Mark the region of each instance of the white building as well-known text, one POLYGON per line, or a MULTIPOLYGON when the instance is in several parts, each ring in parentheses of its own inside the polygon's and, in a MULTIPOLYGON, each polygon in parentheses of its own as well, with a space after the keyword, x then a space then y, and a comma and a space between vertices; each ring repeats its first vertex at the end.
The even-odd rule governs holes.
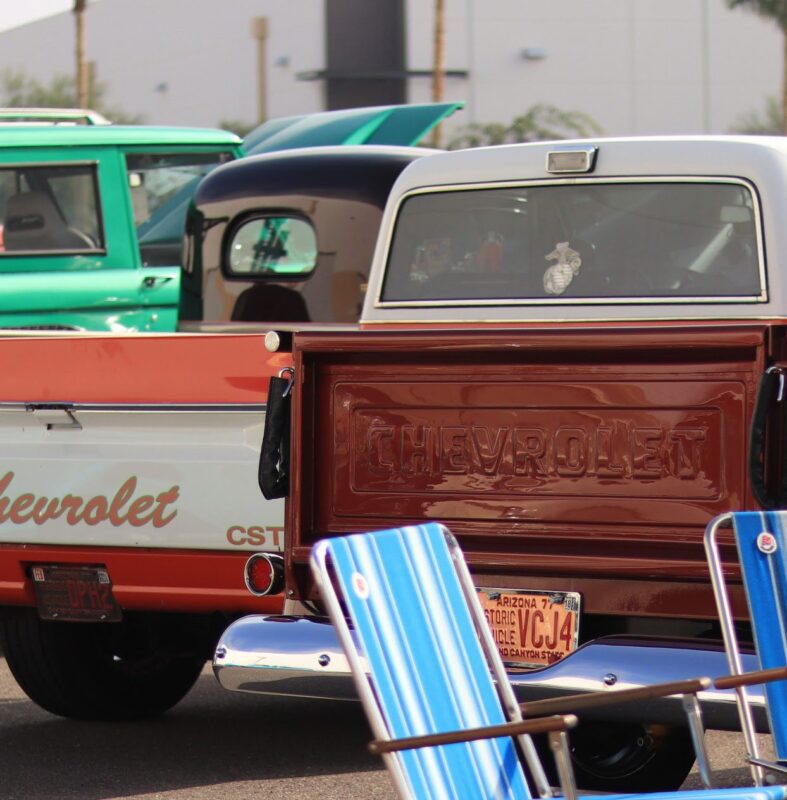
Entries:
MULTIPOLYGON (((466 101, 466 109, 453 117, 450 126, 510 121, 538 102, 589 114, 609 134, 726 132, 745 114, 763 111, 768 96, 781 97, 782 35, 774 23, 742 10, 729 11, 724 0, 446 0, 445 51, 445 99, 466 101)), ((433 2, 425 0, 93 0, 86 13, 87 52, 99 79, 107 85, 106 102, 151 123, 217 125, 223 120, 258 121, 260 110, 270 118, 351 105, 396 102, 425 102, 430 99, 433 40, 433 2)), ((55 74, 74 73, 74 16, 67 12, 0 33, 0 71, 16 70, 47 83, 55 74)))

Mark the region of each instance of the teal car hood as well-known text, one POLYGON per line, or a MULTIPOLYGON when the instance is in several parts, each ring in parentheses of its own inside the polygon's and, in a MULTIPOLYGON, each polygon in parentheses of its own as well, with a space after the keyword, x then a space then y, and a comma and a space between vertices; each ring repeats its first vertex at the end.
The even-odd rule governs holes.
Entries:
POLYGON ((454 102, 355 108, 317 113, 270 120, 262 124, 247 135, 243 142, 244 154, 251 155, 289 149, 328 145, 351 145, 366 144, 407 146, 416 144, 444 119, 463 106, 462 102, 454 102))

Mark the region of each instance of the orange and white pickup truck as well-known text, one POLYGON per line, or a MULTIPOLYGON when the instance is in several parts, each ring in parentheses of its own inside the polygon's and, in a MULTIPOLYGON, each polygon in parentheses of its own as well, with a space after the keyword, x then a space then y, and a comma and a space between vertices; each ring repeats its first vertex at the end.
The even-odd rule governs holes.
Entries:
POLYGON ((24 691, 47 711, 77 719, 125 719, 159 713, 177 702, 193 684, 229 622, 248 612, 280 612, 285 500, 262 498, 258 478, 269 379, 291 363, 289 353, 272 352, 266 337, 273 319, 284 337, 286 329, 342 329, 357 321, 382 211, 392 182, 407 164, 434 151, 412 147, 366 144, 295 149, 243 158, 212 171, 200 184, 189 212, 184 247, 183 283, 204 299, 200 320, 181 321, 181 332, 171 334, 2 332, 0 383, 0 629, 7 664, 24 691), (250 594, 243 582, 248 555, 259 552, 254 574, 267 593, 250 594))

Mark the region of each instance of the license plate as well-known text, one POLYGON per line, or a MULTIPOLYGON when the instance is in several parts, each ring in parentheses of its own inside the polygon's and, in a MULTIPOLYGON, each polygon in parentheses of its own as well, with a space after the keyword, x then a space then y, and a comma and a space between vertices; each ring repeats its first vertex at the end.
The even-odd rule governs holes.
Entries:
POLYGON ((33 565, 31 571, 39 615, 42 619, 68 621, 119 621, 122 617, 122 612, 114 598, 109 574, 104 567, 98 567, 75 565, 33 565))
POLYGON ((504 665, 520 667, 543 667, 558 661, 577 647, 579 627, 580 596, 577 592, 541 591, 518 591, 484 588, 477 591, 494 639, 500 651, 504 665))

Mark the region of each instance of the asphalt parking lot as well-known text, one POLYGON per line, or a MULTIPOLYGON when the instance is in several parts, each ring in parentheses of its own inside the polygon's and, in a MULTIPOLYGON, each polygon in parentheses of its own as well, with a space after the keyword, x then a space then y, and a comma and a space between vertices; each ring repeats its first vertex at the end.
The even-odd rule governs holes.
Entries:
MULTIPOLYGON (((393 800, 394 794, 380 762, 364 751, 369 732, 360 708, 356 703, 300 700, 235 694, 222 690, 207 667, 194 690, 171 712, 155 720, 132 723, 86 723, 63 720, 39 709, 23 695, 0 657, 0 799, 5 800, 111 800, 237 800, 241 798, 348 800, 393 800)), ((742 756, 738 734, 710 732, 708 738, 712 762, 721 786, 746 785, 749 773, 741 768, 742 756)), ((685 788, 700 787, 696 772, 686 781, 685 788)))

